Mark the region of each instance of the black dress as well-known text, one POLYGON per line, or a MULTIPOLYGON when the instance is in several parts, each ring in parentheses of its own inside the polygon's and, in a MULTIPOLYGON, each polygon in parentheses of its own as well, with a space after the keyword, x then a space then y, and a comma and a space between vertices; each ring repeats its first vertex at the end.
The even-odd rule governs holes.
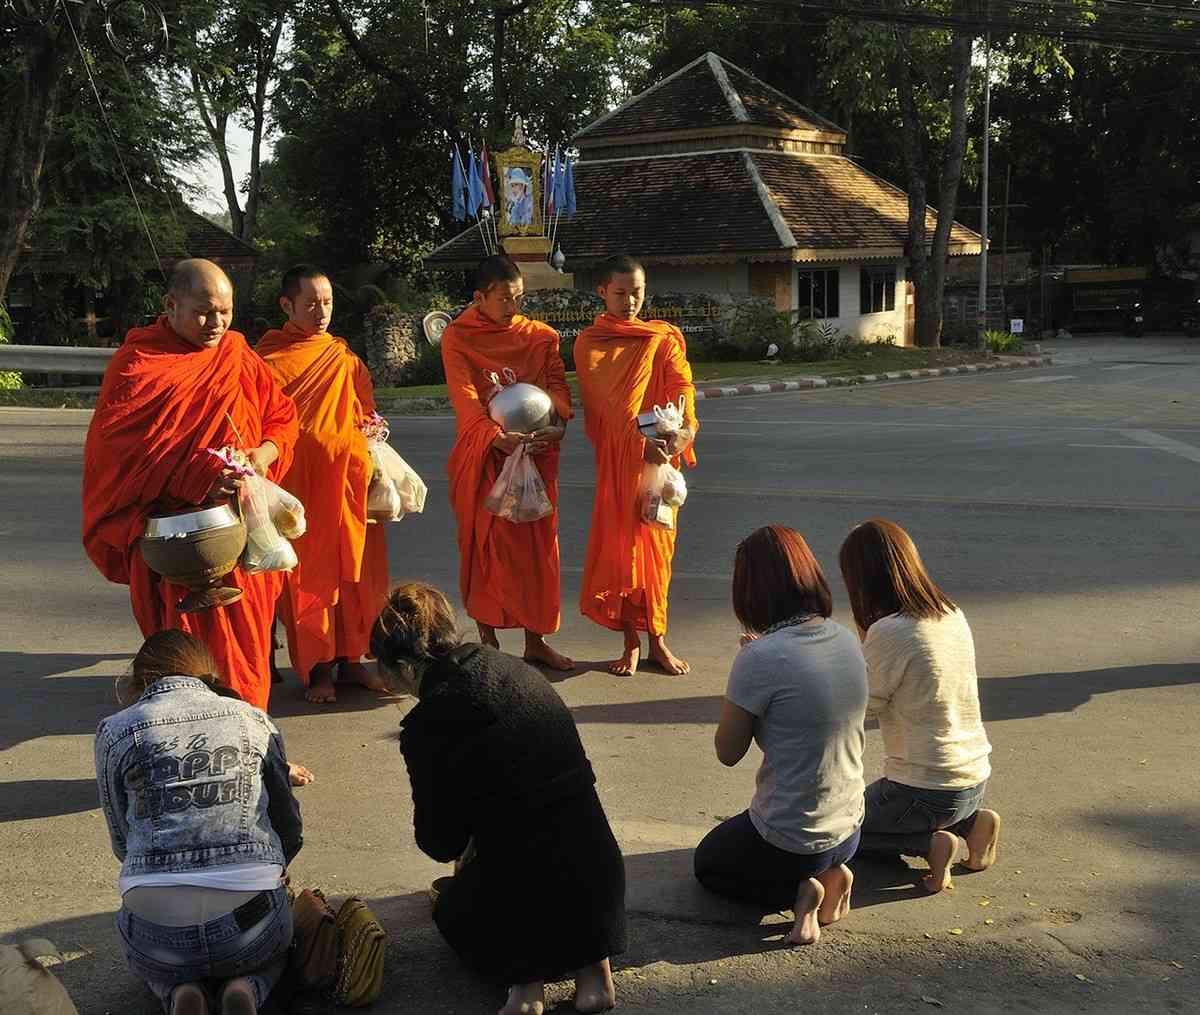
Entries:
POLYGON ((434 921, 456 953, 486 976, 510 984, 559 979, 626 948, 624 862, 595 789, 595 779, 570 712, 544 676, 528 664, 488 647, 471 644, 451 652, 423 676, 420 701, 402 721, 401 746, 411 779, 417 845, 432 858, 445 863, 460 857, 473 836, 477 855, 442 889, 434 908, 434 921))

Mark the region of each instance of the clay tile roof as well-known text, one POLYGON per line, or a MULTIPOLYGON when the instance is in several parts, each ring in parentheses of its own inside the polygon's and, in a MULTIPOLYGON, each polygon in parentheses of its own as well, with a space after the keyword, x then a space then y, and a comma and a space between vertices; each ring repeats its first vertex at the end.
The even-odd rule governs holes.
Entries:
POLYGON ((741 68, 710 52, 692 62, 586 127, 575 136, 576 143, 627 135, 751 124, 785 129, 830 131, 845 134, 842 128, 771 87, 741 68))

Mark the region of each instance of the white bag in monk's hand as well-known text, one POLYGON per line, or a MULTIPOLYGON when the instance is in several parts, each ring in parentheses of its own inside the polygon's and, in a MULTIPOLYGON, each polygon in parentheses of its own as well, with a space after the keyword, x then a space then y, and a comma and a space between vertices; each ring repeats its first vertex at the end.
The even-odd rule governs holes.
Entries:
POLYGON ((543 480, 535 464, 527 454, 527 446, 521 443, 514 452, 508 456, 495 483, 485 500, 485 507, 492 513, 511 522, 518 523, 532 522, 548 516, 554 511, 543 480))
POLYGON ((669 464, 657 465, 647 463, 643 470, 639 493, 639 516, 645 524, 669 530, 675 528, 675 509, 683 504, 687 496, 687 488, 682 473, 669 464))
POLYGON ((273 495, 269 487, 273 487, 280 494, 286 494, 278 487, 258 474, 243 477, 239 495, 239 502, 247 532, 247 542, 240 561, 241 568, 249 574, 291 570, 297 566, 298 560, 294 548, 279 532, 272 520, 270 506, 273 495))
POLYGON ((268 514, 279 535, 289 540, 303 536, 306 530, 306 520, 304 506, 295 496, 268 479, 260 477, 267 505, 268 514))
POLYGON ((14 945, 0 945, 0 1011, 6 1015, 78 1015, 78 1011, 61 982, 37 960, 51 956, 62 962, 62 956, 53 944, 43 939, 29 939, 14 945))
POLYGON ((407 514, 423 512, 428 489, 421 478, 385 440, 369 441, 369 448, 374 466, 374 473, 368 490, 367 505, 368 523, 398 521, 407 514))

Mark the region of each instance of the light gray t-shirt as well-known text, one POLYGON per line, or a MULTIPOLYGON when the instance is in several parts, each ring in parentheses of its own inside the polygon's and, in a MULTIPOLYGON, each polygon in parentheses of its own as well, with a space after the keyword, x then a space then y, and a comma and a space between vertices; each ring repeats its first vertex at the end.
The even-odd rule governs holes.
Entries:
POLYGON ((764 756, 756 778, 756 791, 748 812, 755 828, 768 843, 795 853, 817 853, 843 843, 862 822, 864 810, 862 757, 865 743, 864 720, 868 697, 866 666, 857 637, 836 622, 820 619, 769 634, 744 646, 734 661, 726 692, 727 699, 755 716, 754 737, 764 756))

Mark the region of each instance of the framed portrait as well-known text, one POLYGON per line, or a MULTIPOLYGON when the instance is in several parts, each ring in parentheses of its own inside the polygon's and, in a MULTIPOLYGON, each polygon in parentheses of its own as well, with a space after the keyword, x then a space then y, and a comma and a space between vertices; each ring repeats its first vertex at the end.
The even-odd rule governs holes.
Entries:
POLYGON ((499 191, 497 195, 497 209, 499 217, 499 232, 501 236, 542 235, 543 229, 541 174, 540 170, 541 156, 524 147, 513 147, 495 155, 499 191))

